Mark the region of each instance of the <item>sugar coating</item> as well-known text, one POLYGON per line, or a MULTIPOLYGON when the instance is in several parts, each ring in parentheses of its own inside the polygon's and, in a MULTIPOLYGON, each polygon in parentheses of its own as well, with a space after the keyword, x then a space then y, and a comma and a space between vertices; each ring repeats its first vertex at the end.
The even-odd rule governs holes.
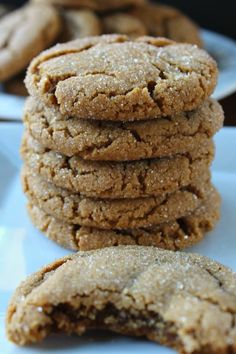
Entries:
POLYGON ((202 180, 202 176, 207 174, 214 155, 214 143, 210 139, 208 145, 200 146, 189 154, 187 156, 177 155, 171 158, 156 159, 131 162, 117 162, 87 161, 77 156, 69 158, 64 155, 42 147, 33 137, 26 133, 23 137, 21 148, 21 155, 28 169, 34 174, 38 175, 57 186, 61 187, 88 197, 107 198, 132 198, 152 196, 158 195, 166 192, 172 193, 198 180, 202 180))
POLYGON ((167 251, 151 247, 127 246, 125 247, 111 247, 96 251, 82 252, 57 260, 26 279, 15 292, 8 309, 6 326, 9 339, 18 344, 23 345, 40 341, 53 332, 75 333, 80 335, 90 328, 106 328, 119 333, 140 336, 140 335, 169 346, 185 354, 206 353, 219 354, 236 353, 236 275, 226 267, 205 257, 198 255, 167 251))
POLYGON ((119 121, 153 119, 195 109, 209 97, 213 91, 216 84, 217 74, 217 67, 215 61, 204 51, 195 46, 188 44, 179 44, 163 38, 141 37, 135 40, 129 40, 127 36, 115 35, 105 35, 98 37, 89 37, 58 45, 42 53, 31 62, 26 77, 26 85, 29 92, 32 96, 40 97, 45 104, 58 108, 65 117, 73 116, 84 119, 107 120, 119 121))
POLYGON ((24 124, 31 135, 45 147, 62 153, 67 156, 78 155, 84 159, 93 160, 111 160, 115 161, 130 160, 137 160, 156 157, 161 157, 174 156, 177 154, 191 154, 191 152, 200 146, 207 149, 208 141, 222 126, 224 117, 223 111, 220 105, 215 100, 209 99, 194 111, 181 113, 170 117, 147 121, 131 122, 102 122, 72 118, 65 120, 63 116, 56 110, 47 109, 38 101, 33 98, 29 98, 26 102, 24 113, 24 124))
POLYGON ((202 176, 202 180, 192 184, 171 194, 166 193, 153 197, 130 199, 103 199, 89 198, 70 192, 65 189, 59 188, 35 175, 32 174, 31 171, 24 168, 22 172, 22 183, 25 194, 32 203, 37 205, 47 213, 66 222, 105 229, 121 229, 147 227, 174 220, 187 215, 199 207, 209 191, 213 188, 209 181, 209 174, 202 176))
POLYGON ((206 233, 214 228, 219 218, 220 212, 220 197, 216 190, 213 190, 198 208, 189 215, 168 223, 164 223, 151 228, 147 228, 120 230, 106 230, 65 223, 47 214, 41 209, 30 203, 28 205, 28 210, 30 218, 34 225, 50 239, 64 247, 73 250, 80 250, 84 251, 114 246, 125 245, 153 246, 165 249, 178 250, 189 247, 203 239, 206 233))

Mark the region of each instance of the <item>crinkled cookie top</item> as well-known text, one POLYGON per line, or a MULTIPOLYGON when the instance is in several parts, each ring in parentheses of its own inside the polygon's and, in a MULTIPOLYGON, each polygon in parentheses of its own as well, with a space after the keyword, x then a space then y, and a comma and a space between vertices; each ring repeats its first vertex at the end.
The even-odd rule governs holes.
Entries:
POLYGON ((193 45, 187 44, 178 44, 164 38, 141 37, 135 40, 130 40, 127 36, 115 35, 107 35, 80 39, 64 44, 57 45, 41 54, 32 61, 27 73, 26 84, 30 94, 39 98, 47 105, 57 107, 64 116, 73 116, 84 119, 111 120, 135 120, 152 119, 175 114, 184 111, 188 111, 197 107, 213 92, 217 78, 217 69, 215 61, 204 51, 193 45))

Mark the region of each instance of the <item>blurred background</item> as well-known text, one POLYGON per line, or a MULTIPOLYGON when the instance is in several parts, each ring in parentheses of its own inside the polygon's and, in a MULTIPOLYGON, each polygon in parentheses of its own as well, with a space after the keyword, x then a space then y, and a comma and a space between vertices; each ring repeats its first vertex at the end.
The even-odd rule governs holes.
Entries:
MULTIPOLYGON (((214 0, 193 0, 189 1, 181 0, 162 0, 161 3, 174 6, 178 8, 184 12, 188 15, 203 27, 213 30, 231 37, 236 39, 236 0, 226 0, 222 1, 214 0)), ((4 1, 0 1, 0 3, 9 5, 10 4, 18 6, 24 3, 24 0, 6 0, 4 1)), ((151 2, 157 2, 156 0, 151 2)))
MULTIPOLYGON (((197 23, 202 27, 223 34, 236 40, 236 0, 226 0, 222 1, 210 0, 193 0, 189 1, 179 0, 163 0, 159 2, 164 4, 171 5, 181 10, 191 17, 197 23)), ((236 93, 220 101, 224 108, 226 118, 225 125, 236 125, 236 93)), ((17 6, 21 5, 26 1, 22 0, 6 0, 0 2, 2 4, 17 6)))

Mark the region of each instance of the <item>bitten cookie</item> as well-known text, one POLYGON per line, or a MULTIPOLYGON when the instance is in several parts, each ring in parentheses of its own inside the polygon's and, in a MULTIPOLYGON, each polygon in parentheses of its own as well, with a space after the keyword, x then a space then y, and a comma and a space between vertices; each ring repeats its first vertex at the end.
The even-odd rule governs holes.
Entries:
POLYGON ((63 33, 61 37, 62 41, 67 41, 83 37, 99 35, 102 33, 102 28, 101 23, 98 17, 92 12, 88 10, 79 10, 71 9, 69 10, 63 10, 62 13, 64 24, 63 33))
POLYGON ((53 7, 46 5, 43 6, 30 4, 6 15, 0 21, 0 31, 1 35, 0 42, 0 80, 3 81, 22 71, 27 66, 31 59, 37 55, 43 50, 53 43, 60 31, 60 20, 57 12, 53 7))
POLYGON ((216 101, 209 99, 194 111, 182 113, 170 117, 147 121, 119 123, 121 122, 99 122, 88 120, 83 120, 72 118, 65 120, 59 113, 52 110, 46 110, 41 103, 30 97, 26 102, 25 110, 23 119, 27 129, 34 138, 39 141, 42 146, 62 153, 67 156, 78 155, 84 159, 93 160, 110 160, 117 161, 146 159, 147 158, 173 156, 179 154, 189 154, 197 148, 206 146, 209 144, 208 140, 222 127, 224 116, 221 106, 216 101))
POLYGON ((53 332, 75 333, 80 335, 90 328, 105 328, 119 333, 138 336, 145 336, 149 339, 171 347, 185 354, 206 353, 217 354, 236 353, 236 275, 231 270, 216 262, 199 255, 167 251, 151 247, 125 246, 127 247, 111 247, 96 251, 82 252, 60 259, 46 266, 26 279, 18 288, 14 294, 9 305, 6 322, 7 335, 9 339, 19 345, 23 345, 41 341, 53 332))
POLYGON ((95 199, 84 197, 78 194, 74 194, 64 189, 57 187, 50 183, 36 176, 32 175, 30 171, 25 168, 22 172, 22 183, 24 192, 31 203, 36 205, 49 214, 65 222, 104 229, 121 229, 147 227, 170 221, 186 216, 198 208, 206 197, 208 192, 212 190, 212 186, 209 182, 209 175, 203 176, 201 182, 197 182, 170 195, 166 193, 155 197, 140 198, 132 199, 95 199))
POLYGON ((58 5, 60 5, 64 7, 87 8, 94 10, 103 12, 104 11, 112 10, 127 7, 140 5, 145 3, 145 0, 32 0, 36 3, 48 3, 58 5))
POLYGON ((105 35, 103 36, 80 39, 64 44, 57 45, 42 53, 31 62, 26 75, 26 85, 30 94, 36 97, 51 107, 58 108, 65 117, 74 116, 85 119, 106 120, 116 121, 154 119, 196 109, 213 91, 216 84, 217 74, 217 67, 215 62, 205 51, 189 44, 179 44, 163 38, 141 37, 135 40, 130 40, 127 36, 115 35, 105 35))
POLYGON ((179 189, 187 186, 195 181, 201 180, 203 175, 207 173, 214 155, 214 144, 210 140, 208 146, 200 146, 188 156, 184 156, 178 155, 172 158, 168 158, 130 162, 105 162, 87 161, 75 156, 69 158, 61 154, 44 148, 28 134, 25 134, 21 146, 21 155, 28 169, 34 174, 38 175, 57 186, 76 192, 89 197, 106 198, 132 198, 154 196, 164 193, 173 193, 179 189))
POLYGON ((137 18, 144 24, 148 31, 149 35, 156 37, 160 36, 169 38, 178 42, 183 42, 195 44, 202 47, 202 41, 200 37, 200 33, 198 28, 196 24, 194 24, 192 20, 176 9, 172 7, 167 6, 158 4, 152 4, 148 3, 141 6, 137 6, 132 9, 129 13, 137 18))
POLYGON ((52 240, 64 247, 73 250, 90 250, 107 247, 123 245, 127 245, 154 246, 166 249, 175 250, 183 249, 191 246, 201 241, 207 232, 213 230, 220 215, 220 197, 216 190, 213 190, 208 196, 201 206, 188 216, 180 218, 168 223, 164 223, 154 227, 146 228, 123 230, 104 230, 65 223, 47 214, 35 205, 31 204, 28 205, 28 210, 31 221, 35 226, 52 240))
POLYGON ((137 37, 147 35, 147 31, 145 25, 137 18, 133 16, 126 13, 117 13, 113 14, 110 14, 102 18, 103 30, 104 33, 108 33, 109 34, 113 33, 124 34, 128 35, 130 37, 137 37))

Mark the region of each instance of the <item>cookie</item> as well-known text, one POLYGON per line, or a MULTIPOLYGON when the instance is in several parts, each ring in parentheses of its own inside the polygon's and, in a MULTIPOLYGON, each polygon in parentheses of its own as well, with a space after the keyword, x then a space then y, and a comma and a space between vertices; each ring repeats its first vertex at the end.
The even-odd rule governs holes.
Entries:
POLYGON ((92 0, 32 0, 36 3, 48 3, 56 5, 60 5, 64 7, 85 8, 86 8, 98 11, 105 11, 134 6, 140 5, 145 3, 145 0, 92 0))
POLYGON ((26 75, 26 85, 30 94, 36 97, 51 107, 58 108, 65 118, 71 116, 86 119, 124 121, 151 119, 177 114, 183 111, 189 111, 198 107, 214 90, 217 77, 217 67, 215 61, 204 51, 195 46, 188 44, 178 44, 165 38, 140 37, 134 41, 123 35, 105 35, 98 37, 90 37, 58 45, 42 53, 31 62, 26 75))
POLYGON ((93 36, 102 34, 102 28, 101 23, 99 19, 92 11, 86 10, 80 10, 70 9, 68 10, 63 10, 62 14, 64 23, 63 33, 61 39, 63 41, 67 41, 88 36, 93 36))
POLYGON ((21 74, 12 78, 4 83, 4 91, 10 94, 24 97, 28 96, 28 93, 24 84, 24 78, 25 74, 21 74))
POLYGON ((144 24, 148 31, 149 35, 156 37, 166 37, 176 41, 177 42, 183 42, 195 44, 199 46, 203 45, 200 35, 199 29, 195 23, 190 19, 182 13, 176 9, 172 7, 158 4, 152 4, 148 3, 141 6, 137 6, 132 9, 129 13, 137 18, 144 24))
POLYGON ((62 153, 67 156, 78 155, 84 159, 93 160, 111 160, 115 161, 134 160, 144 159, 158 157, 166 157, 181 154, 191 154, 191 152, 200 146, 205 146, 210 143, 207 141, 222 127, 224 116, 221 106, 216 101, 209 99, 205 102, 196 110, 187 113, 183 113, 170 117, 161 119, 146 121, 120 123, 118 122, 99 122, 88 120, 83 120, 72 118, 66 120, 53 110, 45 110, 43 106, 33 98, 29 98, 26 103, 24 115, 23 119, 27 129, 34 138, 39 141, 42 146, 62 153))
POLYGON ((31 203, 36 205, 48 214, 65 222, 104 229, 122 229, 148 227, 173 220, 188 215, 200 206, 209 191, 213 188, 209 182, 209 175, 202 176, 201 184, 199 181, 172 194, 168 195, 167 193, 154 197, 130 199, 95 199, 84 197, 78 194, 74 194, 64 189, 57 187, 35 175, 25 168, 22 172, 22 183, 24 192, 31 203))
POLYGON ((6 80, 23 70, 27 66, 31 59, 37 55, 43 50, 53 43, 60 31, 60 20, 57 12, 53 7, 44 5, 45 6, 33 5, 31 4, 21 8, 4 16, 0 21, 0 31, 1 35, 0 44, 0 81, 6 80))
POLYGON ((142 22, 137 18, 133 16, 126 13, 116 13, 114 14, 110 14, 102 18, 103 30, 104 33, 112 34, 111 33, 125 34, 133 38, 141 36, 147 35, 147 31, 146 28, 142 22))
POLYGON ((125 230, 104 230, 65 223, 47 214, 35 205, 31 204, 28 205, 28 210, 32 223, 52 240, 64 247, 73 250, 80 250, 84 251, 112 246, 127 245, 154 246, 166 249, 175 250, 183 249, 191 246, 199 242, 204 236, 206 232, 213 230, 219 218, 220 212, 220 196, 214 189, 213 191, 200 207, 193 212, 188 216, 180 218, 168 223, 164 223, 150 228, 133 229, 125 230))
POLYGON ((223 354, 236 352, 236 275, 231 270, 216 262, 206 257, 195 254, 167 251, 152 247, 128 246, 122 247, 111 247, 95 251, 81 252, 62 258, 46 266, 26 279, 17 289, 12 298, 8 308, 6 323, 7 334, 9 339, 17 344, 22 345, 39 342, 52 333, 58 332, 73 333, 80 335, 91 328, 100 328, 128 335, 145 336, 149 339, 176 349, 180 353, 192 354, 199 353, 223 354))
POLYGON ((65 188, 73 192, 76 192, 89 197, 108 198, 134 198, 160 195, 167 192, 171 193, 190 184, 195 181, 200 180, 208 170, 214 155, 214 145, 212 141, 209 141, 209 146, 199 146, 190 156, 178 156, 171 158, 138 161, 132 162, 105 162, 87 161, 75 156, 69 158, 61 154, 44 148, 28 134, 24 134, 21 149, 21 156, 31 172, 36 175, 38 175, 59 187, 65 188))

